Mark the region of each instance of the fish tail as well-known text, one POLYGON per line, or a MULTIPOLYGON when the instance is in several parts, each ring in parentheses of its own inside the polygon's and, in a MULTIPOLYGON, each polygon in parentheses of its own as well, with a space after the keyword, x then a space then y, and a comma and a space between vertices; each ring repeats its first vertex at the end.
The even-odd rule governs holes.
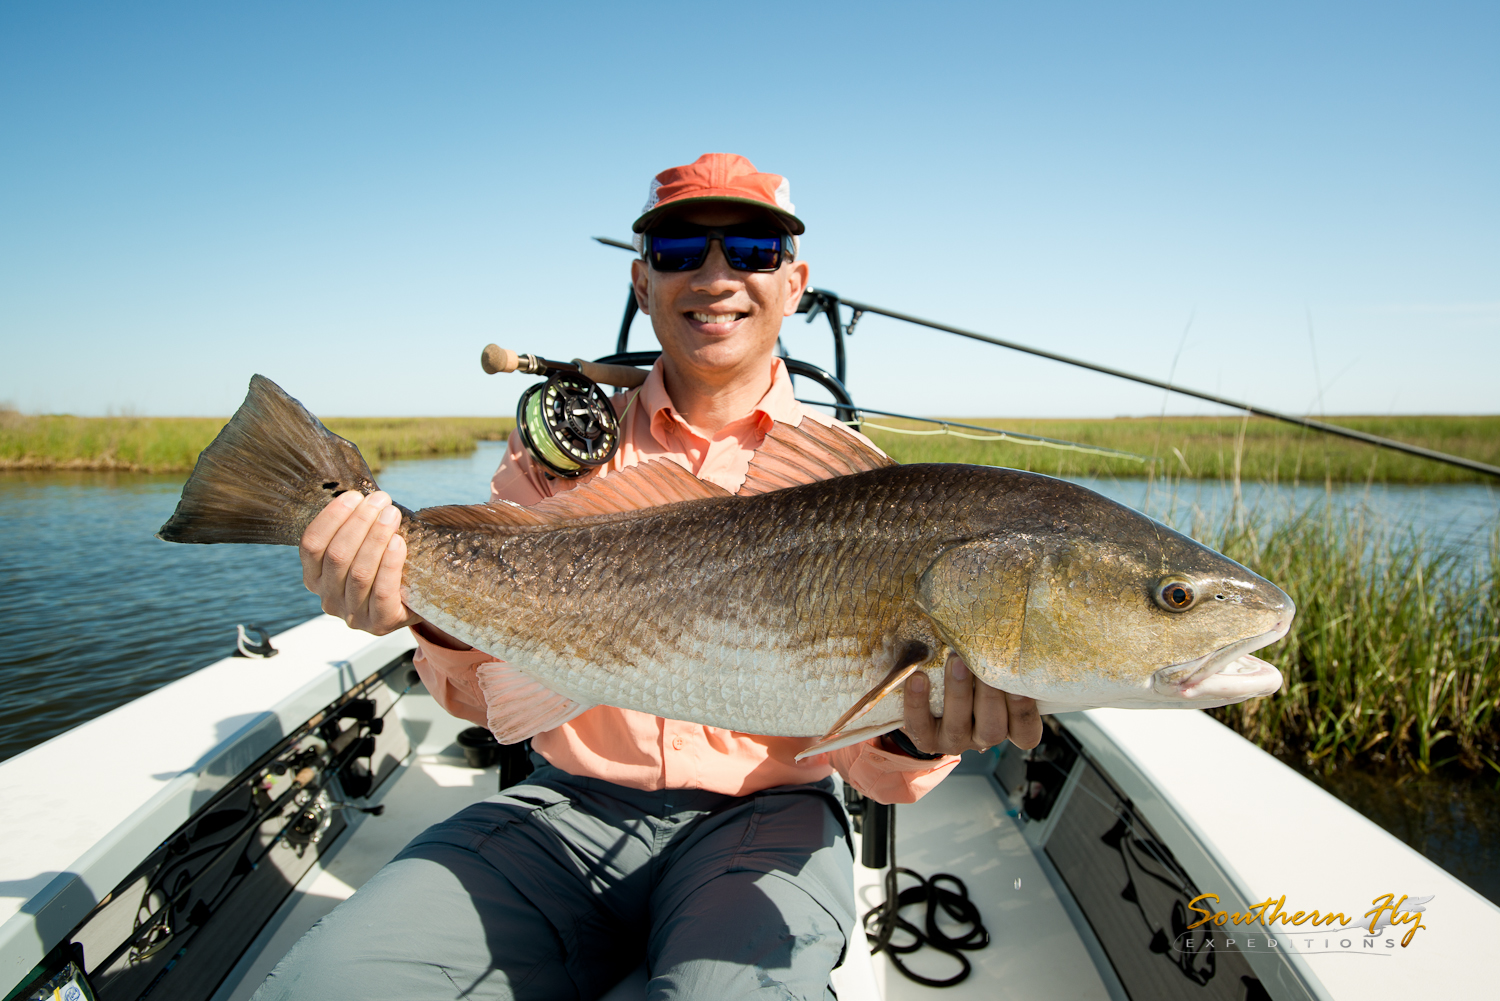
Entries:
POLYGON ((182 543, 237 543, 297 545, 305 529, 332 497, 353 489, 368 494, 377 488, 371 471, 355 445, 328 430, 321 422, 268 378, 253 376, 245 401, 211 444, 201 454, 174 513, 156 534, 161 540, 182 543))

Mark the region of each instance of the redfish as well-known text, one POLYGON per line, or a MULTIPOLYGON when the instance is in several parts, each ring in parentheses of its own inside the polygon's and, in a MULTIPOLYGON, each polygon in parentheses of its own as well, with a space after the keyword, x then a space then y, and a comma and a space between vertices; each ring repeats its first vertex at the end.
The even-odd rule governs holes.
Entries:
MULTIPOLYGON (((504 743, 525 739, 601 704, 755 734, 820 737, 802 756, 863 740, 902 724, 901 684, 916 670, 928 673, 934 712, 941 712, 944 659, 957 652, 981 681, 1036 700, 1042 713, 1101 706, 1205 708, 1270 694, 1282 684, 1277 668, 1249 654, 1285 636, 1294 615, 1293 600, 1265 578, 1144 515, 1071 482, 1012 469, 954 464, 898 465, 851 436, 806 420, 798 427, 775 425, 734 496, 670 462, 654 461, 599 477, 529 508, 503 503, 400 509, 407 550, 401 594, 408 607, 438 627, 500 660, 478 669, 491 729, 504 743)), ((378 489, 355 445, 335 435, 272 382, 256 375, 244 404, 199 459, 176 510, 157 536, 171 542, 297 545, 305 528, 334 495, 378 489)))

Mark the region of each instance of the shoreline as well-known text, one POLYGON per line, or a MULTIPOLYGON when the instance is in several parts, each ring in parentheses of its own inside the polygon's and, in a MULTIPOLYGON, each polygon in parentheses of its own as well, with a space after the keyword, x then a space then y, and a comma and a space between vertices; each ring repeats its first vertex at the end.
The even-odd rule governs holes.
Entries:
MULTIPOLYGON (((157 474, 192 472, 200 453, 227 423, 227 418, 76 417, 69 415, 22 416, 13 412, 0 412, 0 475, 10 472, 103 472, 157 474)), ((376 473, 391 459, 469 455, 481 441, 506 439, 515 424, 511 418, 414 418, 333 418, 324 422, 328 429, 354 443, 376 473)))
MULTIPOLYGON (((1485 475, 1260 418, 1226 417, 1135 417, 1084 419, 964 418, 963 422, 1133 453, 1134 459, 988 439, 981 433, 945 434, 933 424, 873 415, 864 427, 868 437, 899 462, 960 462, 1011 467, 1058 476, 1289 483, 1355 483, 1422 484, 1495 482, 1485 475)), ((0 476, 7 472, 102 471, 126 473, 188 473, 227 418, 29 416, 0 410, 0 476)), ((511 417, 328 418, 328 428, 355 443, 376 472, 391 459, 470 454, 481 440, 505 440, 515 424, 511 417)), ((1500 464, 1500 415, 1352 417, 1326 418, 1361 430, 1493 464, 1500 464)))

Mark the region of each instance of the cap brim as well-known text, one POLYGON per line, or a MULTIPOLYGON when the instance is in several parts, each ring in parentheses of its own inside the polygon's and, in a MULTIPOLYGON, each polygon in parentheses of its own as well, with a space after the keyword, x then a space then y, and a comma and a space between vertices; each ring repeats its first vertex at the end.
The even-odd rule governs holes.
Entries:
POLYGON ((639 217, 632 225, 632 232, 642 233, 656 220, 680 208, 695 204, 715 202, 741 204, 759 209, 781 221, 787 228, 787 232, 792 235, 801 235, 805 233, 805 225, 799 218, 784 209, 757 199, 715 195, 709 196, 681 198, 657 206, 639 217))

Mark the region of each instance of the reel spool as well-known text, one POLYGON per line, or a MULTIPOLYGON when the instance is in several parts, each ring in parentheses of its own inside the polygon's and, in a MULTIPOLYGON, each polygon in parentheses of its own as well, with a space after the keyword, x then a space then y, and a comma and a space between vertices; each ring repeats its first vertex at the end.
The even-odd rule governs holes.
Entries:
POLYGON ((581 372, 549 368, 547 381, 530 386, 518 400, 516 423, 527 450, 548 469, 563 477, 574 478, 608 462, 618 449, 619 425, 611 403, 595 382, 581 372))

